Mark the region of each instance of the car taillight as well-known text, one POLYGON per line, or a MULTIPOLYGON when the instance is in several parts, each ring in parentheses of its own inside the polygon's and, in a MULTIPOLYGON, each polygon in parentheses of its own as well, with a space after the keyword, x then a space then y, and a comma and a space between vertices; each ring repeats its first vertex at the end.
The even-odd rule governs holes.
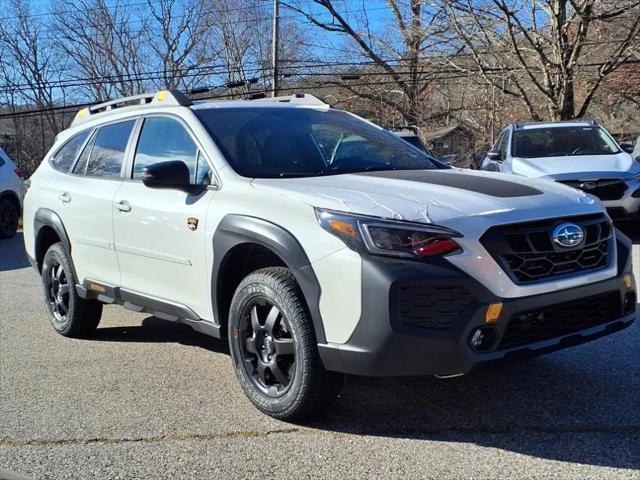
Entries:
POLYGON ((17 167, 16 169, 15 167, 15 173, 19 178, 24 179, 24 172, 21 167, 17 167))

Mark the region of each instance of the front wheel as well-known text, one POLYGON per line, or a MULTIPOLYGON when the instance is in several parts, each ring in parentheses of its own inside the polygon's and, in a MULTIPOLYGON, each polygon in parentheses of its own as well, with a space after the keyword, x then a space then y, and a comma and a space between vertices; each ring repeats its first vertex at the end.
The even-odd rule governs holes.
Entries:
POLYGON ((247 276, 239 285, 232 301, 229 318, 229 339, 231 355, 237 376, 246 395, 259 410, 275 418, 290 421, 302 420, 323 411, 337 395, 344 379, 342 375, 325 370, 319 357, 315 335, 302 293, 293 275, 287 268, 273 267, 256 271, 247 276))

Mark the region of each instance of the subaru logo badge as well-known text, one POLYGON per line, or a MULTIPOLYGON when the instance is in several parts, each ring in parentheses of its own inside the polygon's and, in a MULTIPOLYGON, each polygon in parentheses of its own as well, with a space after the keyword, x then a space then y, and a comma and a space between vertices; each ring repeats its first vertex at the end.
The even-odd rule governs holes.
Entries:
POLYGON ((588 181, 590 182, 584 182, 580 184, 580 188, 584 190, 592 190, 596 188, 596 182, 588 181))
POLYGON ((584 231, 580 226, 572 223, 564 223, 559 225, 553 230, 552 237, 553 241, 558 245, 566 248, 578 246, 583 242, 585 236, 584 231))

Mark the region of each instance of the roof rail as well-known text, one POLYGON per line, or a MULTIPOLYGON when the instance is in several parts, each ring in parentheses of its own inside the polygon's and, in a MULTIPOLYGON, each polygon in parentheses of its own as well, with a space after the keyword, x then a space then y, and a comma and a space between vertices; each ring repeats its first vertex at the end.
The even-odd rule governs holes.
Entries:
POLYGON ((286 96, 259 98, 251 101, 260 102, 270 102, 293 103, 303 105, 329 106, 329 105, 315 96, 310 94, 304 93, 297 93, 297 94, 286 96))
POLYGON ((112 111, 119 108, 128 107, 138 107, 148 105, 155 105, 160 104, 168 106, 188 106, 192 105, 191 100, 178 90, 163 90, 155 93, 147 93, 118 99, 109 101, 81 109, 76 115, 71 125, 72 127, 90 120, 93 116, 98 114, 112 111))
POLYGON ((574 123, 587 123, 593 125, 599 125, 596 120, 585 118, 576 118, 571 120, 545 121, 522 122, 520 121, 510 123, 509 125, 514 127, 514 129, 518 129, 527 126, 533 126, 539 124, 551 124, 574 123))

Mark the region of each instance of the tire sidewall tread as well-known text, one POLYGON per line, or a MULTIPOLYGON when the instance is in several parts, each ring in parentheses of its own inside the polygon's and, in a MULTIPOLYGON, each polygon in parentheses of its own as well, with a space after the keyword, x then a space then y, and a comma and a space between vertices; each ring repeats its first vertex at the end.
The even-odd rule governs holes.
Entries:
POLYGON ((49 314, 52 325, 56 332, 64 336, 81 338, 91 335, 97 327, 101 317, 103 304, 96 300, 85 300, 79 296, 75 288, 77 282, 69 255, 61 242, 52 245, 45 254, 42 268, 43 290, 45 305, 49 314), (54 261, 62 265, 69 284, 69 311, 66 322, 62 324, 54 319, 47 296, 47 286, 45 282, 54 261))
POLYGON ((292 421, 300 420, 321 412, 337 394, 342 382, 342 375, 326 371, 319 358, 316 339, 311 320, 301 291, 293 275, 288 269, 281 267, 271 267, 255 271, 250 274, 240 283, 232 300, 229 317, 229 340, 231 355, 236 374, 243 390, 251 402, 261 411, 275 418, 292 421), (286 393, 279 397, 269 397, 256 388, 242 366, 237 338, 240 315, 247 303, 259 296, 267 298, 276 305, 288 321, 295 347, 296 367, 292 383, 286 393))

